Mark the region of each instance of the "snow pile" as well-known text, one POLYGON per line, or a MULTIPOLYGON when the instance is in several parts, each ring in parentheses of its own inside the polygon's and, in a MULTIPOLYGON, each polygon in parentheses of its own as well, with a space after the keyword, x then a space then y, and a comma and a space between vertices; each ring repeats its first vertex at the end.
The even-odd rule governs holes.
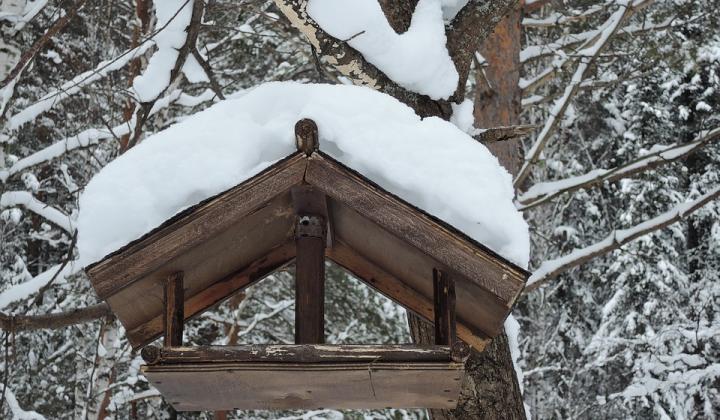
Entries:
MULTIPOLYGON (((193 0, 154 0, 157 21, 156 25, 159 30, 153 37, 158 49, 151 57, 144 73, 134 79, 133 86, 141 102, 148 102, 157 98, 170 83, 171 73, 179 55, 179 51, 186 42, 187 32, 192 16, 193 0)), ((187 56, 182 70, 189 81, 194 82, 207 81, 207 77, 199 64, 191 54, 187 56)))
POLYGON ((350 46, 360 52, 366 60, 374 65, 394 81, 408 90, 429 96, 433 99, 446 99, 454 93, 458 84, 459 76, 447 50, 443 11, 443 6, 446 6, 446 13, 452 13, 464 1, 419 0, 412 17, 411 25, 405 33, 399 35, 392 29, 377 0, 310 0, 307 8, 309 16, 318 23, 322 29, 335 38, 347 41, 350 46))
POLYGON ((513 204, 512 179, 487 149, 450 123, 437 118, 420 119, 411 109, 390 96, 363 87, 335 85, 305 85, 291 82, 265 84, 221 102, 149 138, 109 164, 88 184, 80 200, 78 248, 82 265, 92 263, 156 227, 179 211, 204 199, 233 187, 295 151, 294 126, 300 118, 311 118, 319 125, 321 150, 412 204, 445 221, 519 265, 527 266, 529 250, 527 225, 513 204))

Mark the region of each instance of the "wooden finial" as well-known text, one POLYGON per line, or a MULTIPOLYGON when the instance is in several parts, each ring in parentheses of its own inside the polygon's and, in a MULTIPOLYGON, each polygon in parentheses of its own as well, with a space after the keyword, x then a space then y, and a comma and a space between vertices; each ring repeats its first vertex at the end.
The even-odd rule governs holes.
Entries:
POLYGON ((313 120, 305 118, 296 122, 295 129, 296 145, 298 150, 303 152, 308 156, 319 149, 318 133, 318 129, 316 124, 313 120))

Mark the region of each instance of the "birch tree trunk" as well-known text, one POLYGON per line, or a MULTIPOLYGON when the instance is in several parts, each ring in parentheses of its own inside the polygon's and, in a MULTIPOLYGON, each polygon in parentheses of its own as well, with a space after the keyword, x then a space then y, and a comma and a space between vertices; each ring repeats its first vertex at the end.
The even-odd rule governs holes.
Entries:
MULTIPOLYGON (((494 339, 482 353, 474 351, 466 364, 466 375, 458 407, 454 410, 430 410, 432 419, 525 419, 525 411, 521 392, 513 366, 507 337, 504 333, 494 339)), ((518 86, 520 71, 519 57, 521 36, 521 7, 517 7, 500 22, 491 36, 484 42, 480 52, 487 62, 484 72, 486 80, 479 78, 475 98, 475 127, 511 126, 518 123, 521 101, 521 93, 518 86)), ((519 139, 492 143, 489 148, 498 158, 501 164, 514 174, 519 170, 521 157, 519 139)), ((433 343, 433 333, 432 325, 412 314, 408 314, 411 333, 416 343, 433 343)))

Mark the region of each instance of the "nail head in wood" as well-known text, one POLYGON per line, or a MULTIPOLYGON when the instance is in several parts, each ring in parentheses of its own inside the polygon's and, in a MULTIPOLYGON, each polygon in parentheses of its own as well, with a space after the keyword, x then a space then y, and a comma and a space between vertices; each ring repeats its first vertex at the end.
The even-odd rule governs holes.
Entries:
POLYGON ((305 155, 309 156, 313 153, 318 150, 319 146, 318 133, 318 128, 315 122, 310 119, 303 119, 296 122, 295 129, 296 145, 298 150, 303 152, 305 155))

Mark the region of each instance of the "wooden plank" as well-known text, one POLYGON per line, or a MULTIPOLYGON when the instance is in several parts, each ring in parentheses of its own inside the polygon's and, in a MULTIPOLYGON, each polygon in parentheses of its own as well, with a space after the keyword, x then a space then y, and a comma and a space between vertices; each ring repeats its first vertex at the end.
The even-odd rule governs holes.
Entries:
POLYGON ((456 341, 455 290, 454 282, 450 276, 437 269, 433 269, 434 299, 434 316, 435 338, 435 344, 438 345, 452 346, 456 341))
POLYGON ((183 212, 152 232, 99 262, 87 268, 87 272, 99 297, 104 300, 151 272, 156 270, 170 260, 205 242, 212 237, 225 230, 248 214, 302 181, 306 166, 306 157, 300 153, 296 153, 247 181, 227 191, 183 212))
MULTIPOLYGON (((185 300, 184 307, 185 319, 189 319, 219 304, 229 297, 270 274, 291 262, 295 257, 295 246, 294 242, 288 242, 273 249, 265 256, 214 283, 205 289, 185 300)), ((128 338, 134 348, 142 347, 163 333, 163 313, 158 313, 138 326, 127 331, 128 338)))
MULTIPOLYGON (((429 321, 434 319, 433 301, 429 298, 408 286, 404 283, 366 258, 356 252, 342 241, 336 239, 333 248, 325 250, 327 257, 376 290, 392 300, 429 321)), ((458 317, 457 324, 457 333, 460 338, 478 351, 483 351, 490 340, 486 335, 473 328, 462 319, 458 317)))
MULTIPOLYGON (((324 343, 324 298, 325 272, 324 251, 326 243, 327 207, 325 196, 318 190, 307 185, 294 186, 291 191, 296 218, 295 233, 296 252, 295 277, 295 344, 315 344, 324 343)), ((317 128, 311 120, 301 120, 296 127, 296 135, 298 127, 302 128, 302 123, 310 124, 311 133, 317 143, 317 128)))
POLYGON ((345 363, 391 362, 449 362, 453 360, 450 346, 426 345, 339 345, 317 344, 289 345, 261 344, 251 345, 182 347, 164 348, 153 346, 146 346, 142 351, 142 357, 149 365, 162 364, 183 364, 264 362, 273 363, 322 363, 329 360, 345 363))
POLYGON ((163 319, 164 341, 164 346, 167 347, 181 346, 183 342, 184 303, 183 276, 183 272, 177 272, 170 275, 165 282, 164 287, 164 303, 165 315, 163 319))
MULTIPOLYGON (((457 316, 466 321, 467 325, 489 337, 493 337, 502 330, 503 323, 510 310, 498 297, 478 286, 455 271, 389 232, 377 224, 337 200, 329 199, 330 211, 333 218, 337 241, 343 242, 360 255, 398 280, 425 297, 433 306, 433 283, 431 275, 433 268, 440 268, 455 278, 457 302, 457 316)), ((435 316, 431 314, 428 321, 433 322, 435 316)), ((404 299, 398 301, 405 306, 404 299)))
POLYGON ((496 296, 510 309, 521 292, 528 277, 529 273, 504 259, 445 223, 430 216, 380 188, 365 178, 333 160, 328 156, 318 152, 310 156, 305 178, 307 182, 317 187, 329 196, 347 205, 398 237, 411 244, 448 267, 452 268, 464 277, 496 296))
POLYGON ((274 364, 270 363, 194 364, 143 366, 141 371, 148 379, 178 411, 253 409, 268 409, 272 410, 333 408, 342 409, 429 408, 451 409, 456 406, 464 373, 463 363, 337 363, 329 362, 316 364, 274 364))
POLYGON ((257 260, 263 260, 269 252, 281 245, 293 241, 295 219, 290 192, 288 191, 255 210, 232 226, 207 241, 172 260, 168 261, 157 270, 144 276, 132 285, 121 290, 107 300, 114 312, 127 330, 132 330, 147 322, 162 312, 163 296, 162 280, 172 273, 178 271, 183 271, 185 275, 184 285, 186 301, 217 282, 247 267, 257 260))

